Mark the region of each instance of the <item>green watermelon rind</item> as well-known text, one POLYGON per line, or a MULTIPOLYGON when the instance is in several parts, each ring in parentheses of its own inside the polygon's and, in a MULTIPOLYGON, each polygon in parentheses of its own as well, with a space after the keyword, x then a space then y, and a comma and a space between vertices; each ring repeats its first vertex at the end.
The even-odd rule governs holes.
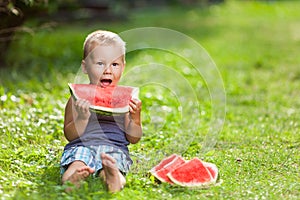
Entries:
MULTIPOLYGON (((211 178, 211 180, 207 182, 202 183, 198 182, 181 182, 179 181, 171 175, 176 171, 176 169, 168 173, 167 175, 170 179, 171 181, 177 185, 185 187, 196 188, 206 188, 215 184, 217 179, 215 178, 214 180, 211 174, 207 168, 205 167, 205 168, 210 176, 211 178)), ((188 165, 189 163, 189 161, 187 161, 187 162, 178 167, 179 168, 183 166, 184 165, 188 165)), ((198 160, 202 162, 204 166, 207 164, 199 159, 198 160)), ((217 173, 216 178, 218 175, 218 170, 217 173)), ((217 169, 217 167, 215 166, 216 168, 214 169, 217 169)), ((213 163, 212 165, 214 165, 213 163)))
MULTIPOLYGON (((121 114, 128 113, 129 111, 129 105, 124 107, 118 108, 111 108, 100 106, 90 105, 90 111, 95 112, 95 113, 104 115, 121 114)), ((126 86, 119 86, 122 87, 129 87, 133 89, 132 94, 132 99, 139 99, 139 89, 138 87, 126 86)), ((78 97, 75 92, 73 86, 72 88, 72 83, 68 83, 68 84, 70 91, 71 94, 76 101, 78 98, 78 97)))

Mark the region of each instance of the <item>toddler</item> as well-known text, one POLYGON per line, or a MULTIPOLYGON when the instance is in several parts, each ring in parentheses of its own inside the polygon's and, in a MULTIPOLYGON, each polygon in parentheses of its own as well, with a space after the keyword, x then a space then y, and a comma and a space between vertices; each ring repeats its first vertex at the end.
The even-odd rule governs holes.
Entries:
MULTIPOLYGON (((90 175, 93 174, 103 179, 107 186, 109 192, 115 192, 120 191, 126 183, 125 176, 128 172, 131 165, 132 161, 129 155, 128 146, 130 143, 134 144, 138 142, 142 136, 141 117, 141 101, 137 99, 132 99, 129 104, 129 112, 125 114, 116 116, 106 116, 90 112, 89 107, 89 102, 83 99, 75 99, 70 97, 66 105, 64 123, 64 134, 69 143, 65 146, 61 161, 61 165, 62 183, 70 182, 79 187, 81 181, 85 179, 90 175)), ((98 30, 88 35, 84 43, 83 58, 81 65, 83 73, 87 74, 90 83, 102 87, 114 87, 118 84, 125 66, 125 42, 114 32, 98 30)))

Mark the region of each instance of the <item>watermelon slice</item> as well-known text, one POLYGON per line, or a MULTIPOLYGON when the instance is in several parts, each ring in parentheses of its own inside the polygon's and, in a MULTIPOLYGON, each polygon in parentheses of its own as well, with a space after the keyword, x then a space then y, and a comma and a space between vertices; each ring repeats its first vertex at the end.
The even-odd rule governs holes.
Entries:
POLYGON ((155 177, 162 182, 167 182, 171 184, 173 184, 173 183, 167 175, 170 172, 175 169, 182 164, 186 162, 185 161, 181 156, 174 154, 173 154, 168 157, 164 159, 157 165, 150 170, 150 173, 155 177))
POLYGON ((108 87, 104 88, 95 85, 89 84, 73 84, 69 83, 70 92, 75 99, 79 98, 88 100, 91 105, 90 110, 95 112, 108 114, 110 113, 119 114, 129 112, 129 103, 132 98, 138 98, 139 89, 135 87, 125 86, 108 87))
POLYGON ((186 162, 167 174, 171 181, 178 185, 182 186, 191 187, 201 187, 216 183, 218 172, 217 168, 214 164, 203 162, 199 159, 195 158, 191 160, 186 162))
POLYGON ((161 169, 167 164, 171 162, 177 157, 179 156, 177 154, 173 154, 168 157, 164 159, 157 165, 150 170, 150 172, 154 172, 159 170, 161 169))
POLYGON ((210 163, 202 161, 203 165, 207 168, 210 173, 212 178, 211 182, 215 183, 217 181, 218 175, 218 169, 215 164, 210 163))

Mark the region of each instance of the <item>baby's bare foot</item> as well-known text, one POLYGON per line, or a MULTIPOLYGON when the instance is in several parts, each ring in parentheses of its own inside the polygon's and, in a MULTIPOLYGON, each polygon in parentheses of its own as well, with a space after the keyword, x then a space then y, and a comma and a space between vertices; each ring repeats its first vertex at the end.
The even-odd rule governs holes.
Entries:
POLYGON ((101 156, 104 173, 105 178, 104 179, 109 191, 112 192, 116 192, 120 191, 123 187, 125 183, 125 179, 120 173, 116 165, 116 163, 115 159, 108 155, 104 153, 102 153, 101 156))
POLYGON ((75 172, 66 180, 68 181, 75 185, 77 187, 79 187, 81 181, 86 179, 90 174, 94 173, 94 169, 91 168, 87 166, 86 166, 79 168, 75 170, 75 172))

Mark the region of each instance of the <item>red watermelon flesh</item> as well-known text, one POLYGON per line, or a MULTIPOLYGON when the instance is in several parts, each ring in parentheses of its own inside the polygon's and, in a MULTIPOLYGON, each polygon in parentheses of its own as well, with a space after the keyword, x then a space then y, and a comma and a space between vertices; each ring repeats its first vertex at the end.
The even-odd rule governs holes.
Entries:
POLYGON ((151 174, 154 176, 159 180, 162 182, 167 182, 171 184, 173 184, 173 183, 167 175, 167 174, 175 169, 179 166, 186 162, 185 161, 182 157, 176 155, 176 157, 171 161, 165 165, 160 169, 151 174))
POLYGON ((167 182, 171 184, 173 184, 173 183, 169 178, 167 175, 168 173, 176 168, 182 164, 186 162, 185 161, 181 156, 174 154, 172 154, 172 155, 163 160, 157 165, 150 170, 150 173, 155 177, 162 182, 167 182))
POLYGON ((129 103, 132 98, 138 98, 138 93, 139 91, 137 87, 123 86, 109 87, 103 88, 95 85, 89 84, 69 84, 70 91, 76 100, 79 98, 88 100, 91 105, 90 109, 94 111, 101 111, 111 113, 125 113, 129 111, 129 103))
POLYGON ((216 182, 218 177, 218 169, 215 164, 210 163, 206 162, 203 162, 202 160, 203 165, 207 168, 210 173, 212 178, 212 182, 216 182))
POLYGON ((181 165, 166 175, 170 178, 170 180, 173 182, 178 185, 190 187, 200 187, 215 183, 216 180, 213 179, 210 171, 206 167, 204 163, 199 159, 195 158, 181 165))
POLYGON ((166 165, 171 162, 177 157, 179 156, 175 154, 173 154, 168 157, 164 159, 157 165, 150 170, 150 172, 155 172, 161 169, 166 165))

